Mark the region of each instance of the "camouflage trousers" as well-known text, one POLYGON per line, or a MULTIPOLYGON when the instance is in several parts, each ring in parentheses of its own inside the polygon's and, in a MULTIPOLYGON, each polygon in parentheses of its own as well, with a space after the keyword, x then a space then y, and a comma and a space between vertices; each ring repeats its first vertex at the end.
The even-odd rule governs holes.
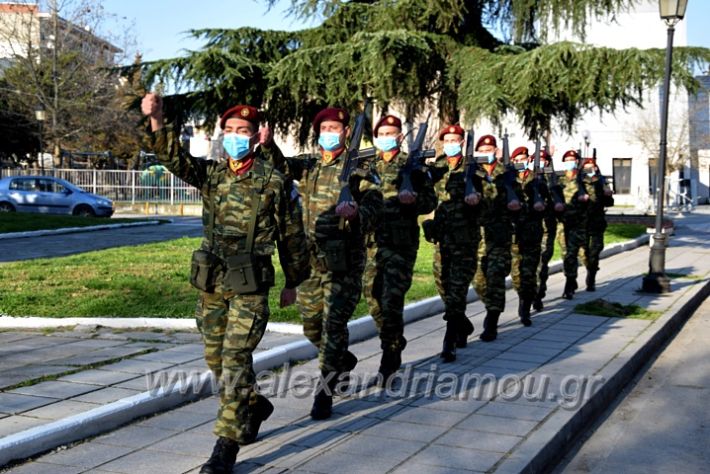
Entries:
POLYGON ((304 336, 319 349, 319 359, 321 371, 326 373, 343 371, 343 358, 348 348, 349 334, 347 324, 359 301, 362 288, 362 275, 364 268, 364 255, 355 261, 348 272, 338 273, 325 271, 311 259, 311 276, 298 286, 297 305, 303 321, 304 336))
POLYGON ((380 336, 382 350, 401 352, 407 344, 404 335, 403 311, 405 296, 412 283, 414 265, 416 260, 417 248, 395 249, 373 245, 367 249, 367 261, 363 277, 363 293, 367 301, 369 310, 374 320, 380 336))
POLYGON ((473 280, 474 288, 488 311, 498 311, 503 312, 505 308, 505 278, 511 271, 511 243, 510 234, 495 228, 484 228, 485 241, 480 244, 478 252, 479 258, 478 268, 473 280))
POLYGON ((587 242, 587 231, 583 226, 564 223, 562 232, 558 233, 558 239, 562 250, 563 258, 563 266, 565 277, 571 279, 576 280, 578 274, 579 254, 585 246, 587 242))
POLYGON ((256 380, 253 368, 252 354, 264 334, 269 317, 268 290, 262 290, 257 293, 242 295, 224 294, 219 277, 217 287, 213 294, 201 292, 196 309, 196 322, 205 346, 205 358, 208 366, 219 383, 220 405, 214 431, 215 435, 225 437, 241 443, 244 437, 250 437, 247 422, 251 409, 257 401, 255 388, 256 380))
POLYGON ((557 222, 555 218, 550 219, 545 219, 543 236, 541 244, 541 249, 540 262, 537 269, 538 283, 538 295, 541 299, 545 297, 547 288, 547 281, 549 277, 549 267, 548 265, 554 253, 554 249, 557 230, 557 222))
POLYGON ((582 264, 587 268, 587 270, 595 272, 599 270, 599 264, 600 254, 604 247, 604 230, 599 231, 597 230, 587 230, 586 240, 581 257, 582 264))
POLYGON ((511 246, 511 276, 514 288, 518 294, 521 300, 527 300, 532 301, 535 297, 538 291, 537 282, 537 269, 540 262, 541 250, 541 245, 539 240, 530 238, 522 239, 518 238, 511 246))
POLYGON ((478 239, 469 244, 463 245, 437 245, 434 257, 433 270, 437 289, 445 305, 444 320, 449 321, 459 320, 466 317, 467 298, 469 286, 477 267, 477 261, 476 254, 478 246, 478 239))

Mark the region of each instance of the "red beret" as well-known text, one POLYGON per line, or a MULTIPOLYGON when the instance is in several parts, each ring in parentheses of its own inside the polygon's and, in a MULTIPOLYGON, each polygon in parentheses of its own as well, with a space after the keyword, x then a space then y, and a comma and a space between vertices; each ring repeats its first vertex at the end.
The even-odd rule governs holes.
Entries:
POLYGON ((350 117, 348 112, 340 108, 330 107, 322 110, 316 115, 312 122, 315 133, 320 133, 320 124, 324 121, 336 121, 341 123, 345 126, 349 126, 350 117))
POLYGON ((544 148, 540 150, 540 159, 543 160, 547 160, 550 158, 548 153, 544 148))
POLYGON ((577 159, 577 152, 574 150, 573 149, 566 151, 563 155, 563 160, 566 158, 571 157, 575 159, 577 159))
POLYGON ((585 158, 582 165, 583 167, 586 165, 591 164, 595 166, 596 166, 596 163, 594 159, 592 158, 585 158))
POLYGON ((511 155, 511 159, 513 159, 519 155, 526 154, 524 155, 529 155, 529 153, 528 148, 524 146, 520 146, 515 149, 511 155))
POLYGON ((442 129, 439 134, 439 140, 443 140, 444 139, 444 135, 449 134, 455 134, 459 135, 463 137, 465 136, 465 132, 463 128, 461 126, 457 125, 451 125, 442 129))
POLYGON ((236 105, 222 114, 220 121, 220 127, 224 130, 227 119, 234 117, 248 121, 258 126, 261 120, 261 115, 257 108, 247 105, 236 105))
POLYGON ((399 128, 401 131, 402 125, 401 121, 398 117, 391 115, 384 115, 375 125, 373 131, 373 136, 378 138, 378 131, 381 126, 393 126, 399 128))
POLYGON ((497 146, 496 139, 493 135, 484 135, 479 138, 476 144, 475 148, 477 149, 480 147, 484 145, 489 145, 495 147, 497 146))

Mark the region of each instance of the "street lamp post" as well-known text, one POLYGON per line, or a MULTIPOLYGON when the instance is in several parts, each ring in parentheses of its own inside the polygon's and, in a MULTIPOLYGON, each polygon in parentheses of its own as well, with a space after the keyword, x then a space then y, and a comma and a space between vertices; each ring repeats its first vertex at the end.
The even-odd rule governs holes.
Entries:
POLYGON ((667 23, 667 41, 665 61, 665 71, 663 91, 663 101, 661 111, 660 138, 660 149, 656 182, 657 192, 655 231, 649 257, 649 273, 643 277, 642 291, 654 293, 662 293, 670 291, 670 282, 665 272, 665 253, 667 237, 663 232, 663 206, 665 186, 665 171, 667 147, 667 131, 670 89, 670 82, 672 67, 672 53, 674 29, 676 24, 684 17, 687 4, 687 0, 659 0, 660 17, 667 23))
POLYGON ((42 105, 40 103, 35 110, 35 117, 39 124, 39 156, 40 168, 43 175, 44 173, 44 166, 43 143, 42 137, 43 133, 43 123, 46 119, 46 113, 42 105))

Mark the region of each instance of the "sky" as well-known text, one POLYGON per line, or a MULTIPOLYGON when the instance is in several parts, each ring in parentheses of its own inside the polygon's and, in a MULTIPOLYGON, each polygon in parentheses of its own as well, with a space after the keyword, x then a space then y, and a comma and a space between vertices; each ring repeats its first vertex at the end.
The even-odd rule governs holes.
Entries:
MULTIPOLYGON (((187 37, 185 32, 190 29, 209 28, 232 28, 251 26, 266 29, 294 30, 316 25, 321 21, 317 18, 307 22, 287 16, 286 11, 291 4, 290 0, 279 0, 272 10, 267 10, 267 0, 102 0, 106 12, 116 15, 115 19, 106 22, 115 35, 122 26, 133 25, 133 32, 144 60, 153 60, 183 55, 185 49, 198 49, 202 43, 187 37)), ((688 30, 688 45, 710 47, 710 30, 707 26, 707 20, 710 16, 710 0, 689 0, 685 20, 688 30)))

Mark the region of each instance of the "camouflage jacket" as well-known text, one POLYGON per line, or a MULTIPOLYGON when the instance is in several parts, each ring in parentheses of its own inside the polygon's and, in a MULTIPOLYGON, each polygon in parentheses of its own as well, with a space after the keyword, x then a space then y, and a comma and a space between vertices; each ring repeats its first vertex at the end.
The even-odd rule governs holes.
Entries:
MULTIPOLYGON (((495 165, 489 174, 483 166, 476 172, 482 181, 483 196, 481 210, 481 225, 486 227, 495 226, 499 232, 506 232, 506 228, 511 229, 512 222, 517 218, 518 213, 507 209, 508 200, 505 181, 506 177, 506 170, 504 165, 500 162, 495 162, 495 165)), ((519 200, 522 193, 520 185, 514 178, 512 181, 512 187, 519 200)))
POLYGON ((358 216, 351 222, 342 221, 335 211, 342 186, 339 180, 343 167, 344 153, 327 165, 318 154, 304 154, 286 160, 289 177, 298 182, 299 193, 302 197, 303 220, 307 238, 310 243, 322 242, 328 240, 364 241, 364 235, 375 230, 383 205, 382 195, 376 185, 362 178, 370 171, 361 166, 358 174, 351 177, 350 188, 354 198, 358 205, 358 216))
POLYGON ((583 181, 586 192, 589 196, 589 201, 587 207, 587 227, 591 230, 603 230, 606 228, 605 209, 605 204, 606 200, 604 195, 605 187, 602 182, 598 177, 591 178, 585 177, 583 181))
POLYGON ((578 197, 580 189, 576 174, 570 178, 566 174, 559 177, 559 181, 563 191, 563 195, 565 203, 565 209, 563 215, 563 222, 568 225, 586 225, 587 211, 587 203, 579 201, 578 197))
POLYGON ((296 286, 306 277, 309 270, 306 242, 301 220, 290 211, 289 198, 284 185, 285 178, 267 159, 265 152, 261 147, 255 152, 255 160, 250 170, 239 177, 229 169, 227 161, 219 162, 195 158, 180 146, 177 134, 168 126, 154 133, 154 146, 158 159, 176 176, 200 190, 203 203, 202 219, 205 233, 201 248, 210 251, 222 259, 244 251, 254 199, 261 194, 254 236, 253 255, 271 256, 278 247, 279 257, 286 279, 286 287, 291 288, 296 286), (213 248, 210 248, 210 212, 214 208, 213 248))
POLYGON ((401 175, 400 171, 407 161, 407 154, 400 151, 388 162, 380 158, 375 161, 374 168, 380 179, 380 189, 385 203, 375 233, 375 240, 380 244, 390 241, 393 233, 402 232, 410 234, 410 239, 417 243, 419 233, 417 216, 431 213, 436 208, 437 200, 432 181, 426 169, 412 171, 411 179, 414 190, 417 194, 415 203, 410 205, 401 204, 398 197, 401 180, 401 175))

